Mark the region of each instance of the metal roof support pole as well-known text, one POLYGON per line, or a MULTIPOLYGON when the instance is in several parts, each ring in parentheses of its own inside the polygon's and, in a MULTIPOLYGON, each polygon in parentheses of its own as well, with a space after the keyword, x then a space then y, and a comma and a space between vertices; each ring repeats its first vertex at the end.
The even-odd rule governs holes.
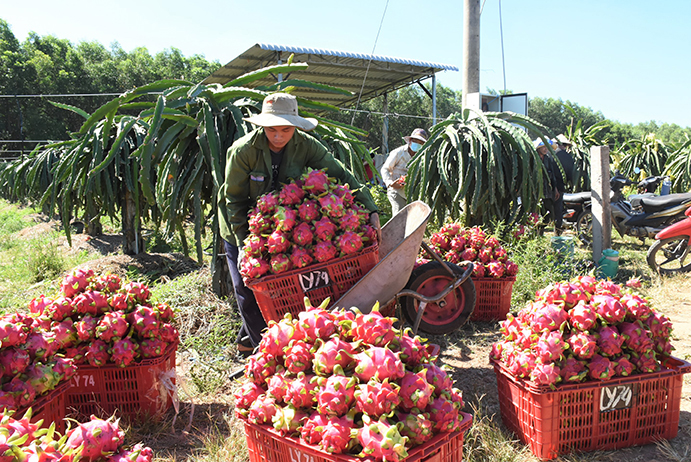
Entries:
POLYGON ((382 155, 388 156, 389 152, 388 141, 388 129, 389 125, 388 110, 388 94, 386 91, 383 95, 383 106, 382 110, 384 114, 383 116, 382 133, 382 155))
MULTIPOLYGON (((280 50, 277 54, 278 59, 277 60, 277 64, 280 65, 282 64, 281 54, 280 50)), ((277 80, 279 83, 283 81, 283 74, 279 72, 277 80)))
POLYGON ((436 74, 432 74, 432 101, 433 107, 432 109, 433 125, 436 125, 437 121, 437 117, 436 96, 436 74))
POLYGON ((479 71, 480 61, 480 0, 464 0, 463 35, 463 69, 462 108, 475 107, 478 103, 472 104, 470 100, 472 94, 479 93, 480 83, 479 71))

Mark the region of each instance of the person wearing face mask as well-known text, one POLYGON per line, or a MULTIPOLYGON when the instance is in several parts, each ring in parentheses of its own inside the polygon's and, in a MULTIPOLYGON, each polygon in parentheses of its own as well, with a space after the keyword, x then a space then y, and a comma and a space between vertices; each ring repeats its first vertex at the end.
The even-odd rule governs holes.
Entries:
POLYGON ((406 144, 395 149, 390 153, 380 170, 384 182, 387 188, 387 195, 392 207, 392 215, 394 215, 404 207, 407 202, 405 194, 405 178, 408 168, 408 163, 416 154, 427 140, 428 136, 427 132, 421 128, 415 128, 410 136, 404 137, 406 144))

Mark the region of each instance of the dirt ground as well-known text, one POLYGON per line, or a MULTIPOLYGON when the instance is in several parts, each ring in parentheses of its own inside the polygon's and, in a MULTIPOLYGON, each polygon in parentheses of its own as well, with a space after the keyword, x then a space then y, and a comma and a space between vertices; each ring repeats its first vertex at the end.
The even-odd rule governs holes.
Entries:
MULTIPOLYGON (((453 334, 441 337, 429 336, 429 341, 442 346, 441 361, 449 366, 457 388, 462 390, 466 403, 466 413, 474 407, 481 406, 485 415, 490 416, 503 428, 500 417, 495 374, 488 361, 491 345, 499 339, 498 323, 468 323, 453 334)), ((194 452, 211 424, 227 428, 224 422, 230 422, 231 433, 241 431, 240 426, 232 422, 232 409, 230 395, 234 387, 230 382, 227 389, 208 402, 180 403, 179 413, 174 422, 166 419, 171 425, 153 432, 158 436, 157 441, 144 440, 158 452, 176 454, 175 459, 180 460, 194 452)), ((83 265, 98 271, 110 271, 124 276, 133 266, 144 274, 154 271, 172 279, 178 274, 199 270, 195 262, 178 254, 156 254, 133 257, 117 254, 121 242, 118 237, 105 235, 95 238, 79 234, 73 235, 71 248, 65 245, 67 251, 94 250, 106 256, 83 265)), ((559 460, 596 461, 645 461, 654 462, 691 460, 691 375, 684 378, 678 436, 670 441, 668 445, 653 444, 614 451, 578 455, 576 459, 564 458, 559 460)), ((691 274, 645 290, 646 294, 652 301, 654 306, 671 318, 674 326, 673 343, 676 349, 673 355, 684 360, 691 357, 691 274)), ((184 383, 184 375, 190 356, 178 355, 178 374, 184 383)), ((39 232, 48 224, 40 224, 24 233, 39 232)), ((236 368, 242 367, 242 363, 236 362, 236 368)))

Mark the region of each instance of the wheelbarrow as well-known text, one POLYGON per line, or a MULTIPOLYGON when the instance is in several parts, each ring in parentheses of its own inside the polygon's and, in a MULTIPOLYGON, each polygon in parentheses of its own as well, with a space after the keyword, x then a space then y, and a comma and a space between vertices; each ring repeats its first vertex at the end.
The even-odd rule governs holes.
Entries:
POLYGON ((333 304, 333 307, 349 308, 356 307, 363 313, 368 313, 377 301, 382 306, 399 305, 403 316, 413 327, 413 332, 417 333, 418 329, 430 334, 445 334, 456 330, 470 318, 475 307, 476 295, 474 283, 470 277, 474 265, 470 262, 462 262, 459 266, 446 262, 422 240, 431 212, 431 208, 420 200, 406 206, 382 227, 382 236, 379 249, 380 261, 333 304), (414 269, 420 246, 434 259, 414 269))

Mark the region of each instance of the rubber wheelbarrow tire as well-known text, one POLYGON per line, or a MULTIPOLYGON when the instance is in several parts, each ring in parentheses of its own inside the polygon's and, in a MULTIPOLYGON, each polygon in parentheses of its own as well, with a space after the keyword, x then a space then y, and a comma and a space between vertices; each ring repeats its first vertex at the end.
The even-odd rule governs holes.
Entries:
MULTIPOLYGON (((474 310, 476 302, 476 291, 472 279, 468 278, 465 282, 446 296, 442 307, 437 304, 427 304, 418 329, 429 334, 440 335, 446 334, 454 331, 467 322, 474 310)), ((426 296, 431 297, 441 292, 445 286, 455 279, 438 261, 431 261, 418 267, 413 270, 406 288, 426 296)), ((405 297, 401 304, 403 315, 410 324, 414 324, 420 302, 412 297, 405 297)), ((447 262, 448 267, 460 276, 464 271, 461 267, 447 262)))

